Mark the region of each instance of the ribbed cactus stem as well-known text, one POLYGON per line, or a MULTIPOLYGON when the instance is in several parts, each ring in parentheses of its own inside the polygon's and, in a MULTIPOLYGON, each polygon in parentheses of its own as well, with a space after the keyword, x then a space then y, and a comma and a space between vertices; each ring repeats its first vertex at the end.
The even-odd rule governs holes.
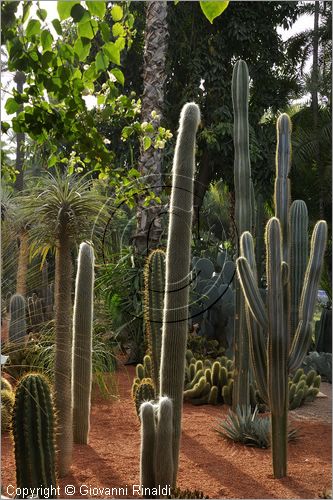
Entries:
POLYGON ((260 193, 257 198, 256 209, 256 222, 255 226, 256 230, 255 239, 255 251, 257 272, 258 284, 260 285, 263 272, 263 266, 264 244, 264 202, 263 197, 260 193))
MULTIPOLYGON (((235 219, 239 237, 243 232, 252 230, 252 210, 254 201, 251 202, 252 194, 251 169, 250 165, 249 146, 248 104, 249 96, 249 77, 247 65, 244 61, 240 60, 234 66, 232 81, 232 96, 234 112, 234 174, 235 196, 235 219)), ((245 302, 239 281, 236 279, 235 290, 235 338, 234 342, 235 362, 235 374, 233 390, 233 405, 235 409, 239 406, 249 406, 249 345, 246 321, 245 302)))
POLYGON ((289 368, 291 371, 300 366, 308 350, 309 345, 311 341, 311 323, 317 298, 317 294, 327 241, 327 222, 322 220, 317 222, 313 231, 311 241, 311 248, 310 255, 305 275, 304 280, 299 308, 299 322, 291 347, 289 359, 289 368))
POLYGON ((173 414, 172 401, 166 397, 161 397, 158 403, 157 417, 156 438, 155 465, 155 479, 156 487, 160 486, 161 488, 170 487, 173 480, 173 462, 172 439, 172 428, 173 414))
POLYGON ((291 163, 291 142, 290 138, 291 134, 291 122, 289 116, 285 113, 280 115, 277 121, 277 137, 276 160, 276 174, 274 195, 275 205, 275 217, 279 219, 280 221, 282 233, 283 255, 283 260, 288 262, 289 254, 289 218, 290 196, 290 181, 288 177, 291 163))
POLYGON ((164 303, 163 332, 160 377, 160 395, 169 397, 173 403, 173 456, 174 470, 172 487, 176 485, 180 441, 185 367, 185 356, 188 328, 188 313, 190 270, 190 256, 192 232, 193 182, 195 170, 195 138, 200 119, 200 112, 198 106, 193 103, 188 103, 183 107, 180 118, 180 126, 176 146, 173 168, 169 226, 166 259, 166 289, 164 303))
POLYGON ((291 298, 291 335, 292 339, 295 334, 298 323, 298 312, 302 289, 307 264, 308 254, 308 212, 305 202, 301 200, 297 200, 292 203, 290 210, 290 276, 291 298))
POLYGON ((25 300, 23 296, 19 294, 15 294, 11 296, 9 309, 10 308, 9 336, 9 341, 13 342, 22 340, 25 336, 27 327, 26 322, 26 304, 25 300))
POLYGON ((54 428, 54 413, 52 399, 48 382, 41 374, 28 374, 21 379, 16 390, 12 422, 15 450, 16 476, 16 488, 48 488, 49 498, 57 498, 55 467, 54 428))
POLYGON ((141 440, 140 463, 140 484, 145 488, 154 488, 155 484, 155 432, 155 416, 154 405, 150 402, 144 402, 141 406, 140 410, 141 426, 141 440))
POLYGON ((91 394, 92 374, 92 339, 93 321, 94 277, 94 251, 90 244, 83 242, 80 246, 78 260, 78 265, 76 279, 73 324, 73 434, 74 442, 81 444, 87 444, 89 435, 90 419, 91 394))
POLYGON ((152 362, 152 376, 156 390, 159 391, 159 375, 161 351, 162 337, 163 311, 165 284, 165 251, 158 249, 151 252, 147 259, 144 272, 145 280, 144 303, 144 313, 146 334, 148 341, 149 351, 152 362))

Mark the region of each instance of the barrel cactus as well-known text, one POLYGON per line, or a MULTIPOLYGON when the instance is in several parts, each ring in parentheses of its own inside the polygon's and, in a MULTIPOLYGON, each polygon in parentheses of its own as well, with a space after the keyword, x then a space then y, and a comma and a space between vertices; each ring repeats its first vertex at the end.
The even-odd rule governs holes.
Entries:
POLYGON ((56 498, 55 450, 54 441, 55 430, 54 425, 54 412, 52 398, 49 385, 45 377, 39 374, 30 373, 23 377, 16 388, 14 409, 13 410, 12 427, 15 447, 16 481, 17 488, 48 488, 49 498, 56 498))

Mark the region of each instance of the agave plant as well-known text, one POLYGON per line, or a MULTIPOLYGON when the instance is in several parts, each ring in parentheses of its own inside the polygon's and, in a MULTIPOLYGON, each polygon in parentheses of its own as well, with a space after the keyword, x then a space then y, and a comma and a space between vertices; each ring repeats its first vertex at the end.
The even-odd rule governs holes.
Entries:
MULTIPOLYGON (((237 442, 250 446, 262 448, 269 448, 271 443, 270 436, 270 431, 271 427, 269 415, 259 416, 257 406, 252 413, 251 406, 238 406, 235 412, 230 409, 225 420, 220 419, 216 431, 222 436, 237 442)), ((290 429, 288 435, 288 440, 293 442, 297 437, 297 429, 290 429)))
POLYGON ((55 247, 55 323, 56 341, 55 364, 55 403, 58 415, 58 421, 59 431, 57 435, 58 459, 58 472, 61 477, 68 473, 71 461, 72 443, 72 422, 71 377, 72 358, 71 351, 72 337, 71 333, 72 313, 71 293, 72 289, 72 257, 71 252, 76 243, 91 237, 95 221, 102 216, 101 209, 103 205, 101 197, 93 189, 91 181, 73 176, 57 173, 38 180, 38 184, 29 195, 22 197, 22 214, 31 224, 30 236, 32 240, 33 255, 41 254, 43 263, 49 250, 55 247))

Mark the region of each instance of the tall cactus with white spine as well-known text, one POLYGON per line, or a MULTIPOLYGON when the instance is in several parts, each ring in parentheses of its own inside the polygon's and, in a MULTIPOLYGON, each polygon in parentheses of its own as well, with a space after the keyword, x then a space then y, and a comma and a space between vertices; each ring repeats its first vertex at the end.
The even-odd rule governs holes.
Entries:
POLYGON ((159 388, 159 375, 161 351, 162 337, 163 311, 165 280, 165 252, 159 248, 151 252, 146 261, 144 273, 144 280, 145 284, 144 293, 144 313, 146 337, 148 341, 149 351, 152 362, 152 376, 156 392, 159 388))
MULTIPOLYGON (((239 238, 243 231, 252 231, 253 188, 251 180, 251 172, 249 150, 249 126, 248 122, 249 78, 248 69, 245 61, 239 60, 234 67, 232 81, 232 96, 234 112, 234 134, 233 138, 235 155, 234 160, 235 211, 235 219, 239 238)), ((233 391, 233 407, 244 406, 249 406, 249 346, 247 329, 245 300, 238 279, 235 284, 235 335, 234 342, 235 364, 235 371, 233 391)))
POLYGON ((307 229, 306 212, 301 201, 294 202, 289 213, 290 188, 288 176, 290 165, 290 121, 287 115, 280 115, 277 125, 278 142, 277 147, 277 176, 275 184, 275 202, 276 216, 270 219, 266 228, 266 270, 268 286, 267 295, 267 309, 261 297, 257 282, 257 273, 252 235, 246 231, 241 236, 241 256, 237 260, 237 271, 250 313, 247 318, 250 337, 251 354, 257 385, 262 397, 270 406, 272 414, 272 447, 273 471, 276 478, 284 477, 287 473, 288 396, 288 373, 300 365, 308 349, 311 338, 311 321, 313 314, 327 239, 327 225, 325 221, 317 222, 312 235, 310 256, 304 274, 304 259, 306 244, 307 229), (290 301, 290 283, 296 283, 299 291, 301 281, 302 290, 299 301, 297 324, 292 327, 290 301), (268 332, 267 344, 264 332, 268 332))
POLYGON ((90 244, 84 242, 80 244, 76 280, 73 323, 73 436, 74 442, 81 444, 87 444, 89 435, 90 419, 91 394, 92 374, 92 342, 93 308, 94 274, 94 251, 90 244))
POLYGON ((185 368, 185 356, 188 328, 188 314, 190 271, 190 256, 192 232, 193 192, 193 183, 195 171, 195 138, 200 119, 200 112, 198 106, 194 103, 187 103, 181 111, 180 124, 174 159, 168 237, 166 257, 166 289, 165 293, 160 376, 160 395, 169 397, 173 404, 173 437, 172 441, 173 457, 173 482, 172 487, 176 485, 178 467, 182 411, 185 368))

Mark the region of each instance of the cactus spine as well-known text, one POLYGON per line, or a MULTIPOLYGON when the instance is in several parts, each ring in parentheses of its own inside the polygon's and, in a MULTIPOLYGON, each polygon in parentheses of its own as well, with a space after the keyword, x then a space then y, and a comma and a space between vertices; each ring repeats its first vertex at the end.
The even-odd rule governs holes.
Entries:
POLYGON ((56 498, 55 452, 54 443, 54 412, 49 385, 45 377, 39 374, 28 374, 21 379, 16 390, 12 424, 15 447, 16 475, 16 488, 49 488, 49 498, 56 498))
MULTIPOLYGON (((247 65, 244 61, 240 60, 234 66, 232 81, 232 96, 234 112, 234 148, 235 152, 234 161, 235 210, 235 217, 237 229, 239 237, 243 232, 252 230, 252 208, 251 194, 252 190, 251 183, 251 172, 249 152, 248 100, 248 95, 249 77, 247 65)), ((246 314, 245 301, 238 278, 235 284, 235 336, 234 340, 235 374, 233 389, 233 403, 234 409, 244 405, 248 408, 249 402, 249 345, 246 321, 246 314)))
POLYGON ((93 303, 94 281, 94 252, 92 246, 84 242, 80 244, 76 280, 73 323, 73 434, 74 442, 81 444, 87 444, 89 435, 90 419, 91 393, 92 375, 92 347, 93 303))
POLYGON ((182 110, 180 118, 180 125, 174 157, 169 227, 166 257, 166 289, 165 293, 160 376, 160 395, 169 397, 173 403, 173 481, 172 485, 175 486, 177 477, 181 428, 184 377, 185 369, 185 358, 188 324, 188 317, 190 256, 192 229, 193 191, 193 181, 195 170, 195 138, 200 119, 200 112, 198 106, 193 103, 187 103, 182 110))
POLYGON ((9 339, 11 342, 18 341, 22 340, 25 336, 27 327, 26 322, 26 304, 25 300, 23 296, 19 294, 15 294, 11 296, 10 303, 10 312, 9 335, 9 339))
POLYGON ((159 375, 161 351, 164 294, 165 282, 165 251, 158 249, 151 252, 146 262, 144 274, 145 276, 145 288, 144 313, 146 334, 148 340, 149 352, 152 362, 152 376, 156 390, 159 388, 159 375))
MULTIPOLYGON (((243 291, 252 316, 256 322, 264 331, 268 331, 268 345, 265 349, 264 337, 253 330, 254 323, 249 321, 252 360, 255 370, 257 384, 263 398, 267 401, 267 393, 272 415, 272 452, 274 477, 284 477, 287 473, 287 430, 289 397, 288 390, 288 371, 292 371, 300 365, 307 351, 311 337, 310 324, 313 314, 327 239, 327 225, 325 221, 317 222, 312 235, 310 255, 302 285, 302 290, 298 313, 298 322, 295 332, 291 331, 291 313, 289 305, 290 267, 293 260, 284 261, 290 257, 289 248, 290 244, 288 222, 289 195, 290 189, 288 177, 290 162, 290 121, 287 115, 280 115, 277 125, 278 140, 277 149, 277 177, 275 185, 275 195, 276 213, 281 219, 275 217, 271 218, 266 227, 266 270, 268 281, 267 311, 260 294, 257 281, 252 235, 248 232, 243 233, 241 239, 241 256, 237 260, 237 269, 243 291)), ((302 388, 298 388, 298 398, 302 399, 302 388)), ((293 251, 296 256, 301 251, 294 248, 293 251)))

